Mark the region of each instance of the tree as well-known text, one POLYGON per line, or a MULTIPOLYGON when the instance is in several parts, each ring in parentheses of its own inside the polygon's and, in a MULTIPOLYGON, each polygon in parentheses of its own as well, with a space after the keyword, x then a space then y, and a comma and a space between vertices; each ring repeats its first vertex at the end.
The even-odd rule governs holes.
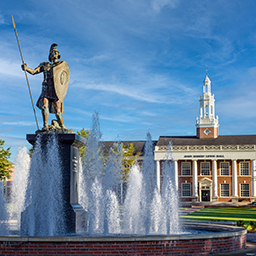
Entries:
POLYGON ((137 160, 138 158, 142 153, 140 152, 134 153, 135 150, 133 146, 133 143, 127 144, 129 145, 123 145, 125 144, 121 143, 122 155, 122 159, 121 176, 124 184, 125 183, 126 183, 129 177, 129 175, 131 168, 137 160))
POLYGON ((122 204, 126 193, 126 188, 127 182, 129 178, 129 174, 133 165, 134 165, 137 160, 142 153, 143 152, 139 152, 135 153, 135 150, 133 146, 133 142, 125 145, 124 143, 118 144, 120 143, 114 143, 110 151, 111 152, 116 156, 117 162, 120 160, 121 161, 120 166, 121 167, 120 174, 120 190, 118 194, 119 194, 120 203, 122 204))
POLYGON ((85 128, 82 128, 81 131, 78 131, 77 134, 85 138, 86 140, 86 144, 80 148, 80 155, 81 159, 84 159, 86 155, 86 153, 87 141, 90 134, 90 131, 89 130, 85 130, 85 128))
POLYGON ((5 141, 0 139, 0 180, 5 180, 3 179, 8 178, 8 180, 11 176, 12 170, 11 170, 13 166, 11 162, 7 159, 9 159, 11 155, 10 151, 10 147, 5 150, 4 147, 4 145, 5 141))
MULTIPOLYGON (((82 160, 83 161, 84 161, 88 153, 88 150, 90 150, 88 145, 88 141, 90 138, 90 136, 93 136, 93 132, 89 131, 91 130, 85 130, 87 129, 83 128, 81 130, 76 133, 86 139, 85 141, 85 145, 80 148, 80 156, 82 160)), ((106 151, 105 153, 103 149, 101 143, 99 143, 97 151, 98 151, 100 160, 103 164, 103 168, 105 167, 107 160, 108 153, 106 156, 106 151)))
MULTIPOLYGON (((135 150, 133 146, 133 143, 127 144, 126 145, 123 143, 119 144, 115 142, 109 150, 105 150, 104 145, 102 148, 102 143, 99 149, 100 153, 100 157, 103 163, 107 163, 107 158, 110 153, 114 153, 115 154, 117 158, 121 157, 121 178, 123 183, 126 183, 128 179, 130 170, 132 166, 137 160, 138 158, 141 154, 141 152, 134 153, 135 150)), ((86 155, 87 142, 90 135, 90 130, 85 130, 87 129, 83 128, 81 130, 77 132, 77 134, 85 138, 86 142, 84 146, 80 148, 80 153, 81 159, 84 159, 86 155)))
MULTIPOLYGON (((128 180, 131 168, 135 163, 139 157, 143 152, 135 152, 134 148, 133 143, 109 143, 105 144, 104 142, 99 142, 97 150, 99 159, 102 165, 102 174, 104 174, 108 165, 109 161, 115 160, 113 161, 117 164, 114 164, 116 169, 117 167, 116 177, 120 186, 120 202, 123 203, 123 195, 125 194, 125 190, 126 184, 128 180)), ((80 156, 82 161, 88 157, 88 141, 90 141, 90 136, 95 136, 93 130, 91 131, 83 128, 76 133, 86 139, 84 146, 80 148, 80 156)), ((96 131, 96 137, 99 132, 96 131)))
POLYGON ((28 155, 29 153, 30 158, 32 159, 34 147, 32 146, 29 150, 28 155))

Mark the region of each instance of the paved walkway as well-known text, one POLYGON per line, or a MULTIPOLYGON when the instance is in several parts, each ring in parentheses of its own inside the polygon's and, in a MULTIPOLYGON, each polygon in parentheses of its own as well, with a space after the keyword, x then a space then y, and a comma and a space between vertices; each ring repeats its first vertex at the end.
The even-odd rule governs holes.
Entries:
POLYGON ((255 242, 256 244, 256 233, 247 233, 247 241, 255 242))
POLYGON ((181 216, 186 215, 188 215, 186 214, 192 213, 196 211, 200 210, 204 208, 204 206, 193 206, 190 208, 191 207, 184 209, 180 210, 180 215, 183 215, 181 216))

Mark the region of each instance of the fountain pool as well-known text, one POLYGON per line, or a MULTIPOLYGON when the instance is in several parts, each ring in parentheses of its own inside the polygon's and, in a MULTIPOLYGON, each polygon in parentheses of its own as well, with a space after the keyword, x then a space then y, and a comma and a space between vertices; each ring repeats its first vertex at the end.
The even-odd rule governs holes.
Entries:
MULTIPOLYGON (((119 171, 121 162, 118 154, 110 154, 107 160, 102 161, 99 140, 100 139, 97 121, 94 121, 88 142, 83 166, 75 153, 76 149, 71 147, 70 152, 62 142, 78 145, 82 140, 76 135, 58 135, 37 136, 31 163, 29 158, 23 150, 20 151, 21 167, 15 168, 21 172, 16 174, 16 182, 13 202, 15 206, 16 216, 22 216, 20 225, 19 217, 17 222, 22 228, 13 235, 10 229, 0 236, 0 255, 29 255, 34 252, 48 253, 94 255, 104 254, 113 255, 117 254, 140 255, 203 255, 237 251, 245 248, 246 238, 246 230, 242 228, 194 222, 180 222, 178 207, 178 196, 173 183, 173 166, 169 156, 163 167, 163 180, 160 194, 154 180, 155 170, 151 137, 148 133, 144 153, 144 161, 141 167, 135 165, 131 171, 124 202, 120 205, 116 189, 120 182, 119 171), (78 215, 83 219, 83 224, 77 229, 71 226, 69 222, 77 225, 78 215), (83 209, 83 214, 79 215, 78 209, 83 209), (67 162, 67 157, 72 155, 71 160, 67 162), (67 176, 72 176, 66 182, 67 176), (203 230, 208 233, 197 232, 203 230), (191 230, 197 230, 194 234, 191 230)), ((0 222, 4 218, 0 216, 0 222)))
POLYGON ((199 229, 208 230, 209 233, 199 234, 163 235, 158 235, 138 236, 134 235, 124 236, 113 236, 99 237, 95 236, 87 237, 83 236, 41 237, 30 237, 10 236, 0 237, 0 255, 10 256, 13 255, 30 255, 34 253, 40 253, 44 254, 47 252, 50 256, 53 252, 59 255, 75 255, 79 254, 84 255, 168 255, 183 255, 192 256, 214 254, 220 254, 230 252, 237 252, 245 248, 246 242, 246 229, 221 225, 216 225, 201 223, 189 223, 184 223, 184 227, 190 229, 199 229))

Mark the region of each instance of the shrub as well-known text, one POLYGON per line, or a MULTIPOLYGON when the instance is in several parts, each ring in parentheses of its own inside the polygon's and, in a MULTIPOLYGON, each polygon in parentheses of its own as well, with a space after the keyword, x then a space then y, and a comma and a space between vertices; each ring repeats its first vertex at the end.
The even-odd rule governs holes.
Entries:
POLYGON ((237 226, 241 227, 245 227, 245 223, 241 220, 238 220, 240 221, 237 221, 237 226))
POLYGON ((250 223, 250 225, 252 230, 256 230, 256 222, 255 224, 252 220, 250 223))

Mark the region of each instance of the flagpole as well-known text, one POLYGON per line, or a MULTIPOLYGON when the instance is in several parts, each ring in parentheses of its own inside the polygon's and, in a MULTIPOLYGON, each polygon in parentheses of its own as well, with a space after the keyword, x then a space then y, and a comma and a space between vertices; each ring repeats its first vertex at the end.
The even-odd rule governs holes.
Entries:
MULTIPOLYGON (((31 91, 28 78, 26 70, 24 70, 25 75, 27 83, 30 96, 33 109, 36 122, 37 128, 39 131, 39 127, 36 113, 34 104, 31 91)), ((19 41, 16 27, 13 16, 12 17, 13 26, 14 28, 16 37, 18 45, 18 47, 19 49, 22 62, 23 65, 25 65, 25 64, 22 53, 19 41)))

